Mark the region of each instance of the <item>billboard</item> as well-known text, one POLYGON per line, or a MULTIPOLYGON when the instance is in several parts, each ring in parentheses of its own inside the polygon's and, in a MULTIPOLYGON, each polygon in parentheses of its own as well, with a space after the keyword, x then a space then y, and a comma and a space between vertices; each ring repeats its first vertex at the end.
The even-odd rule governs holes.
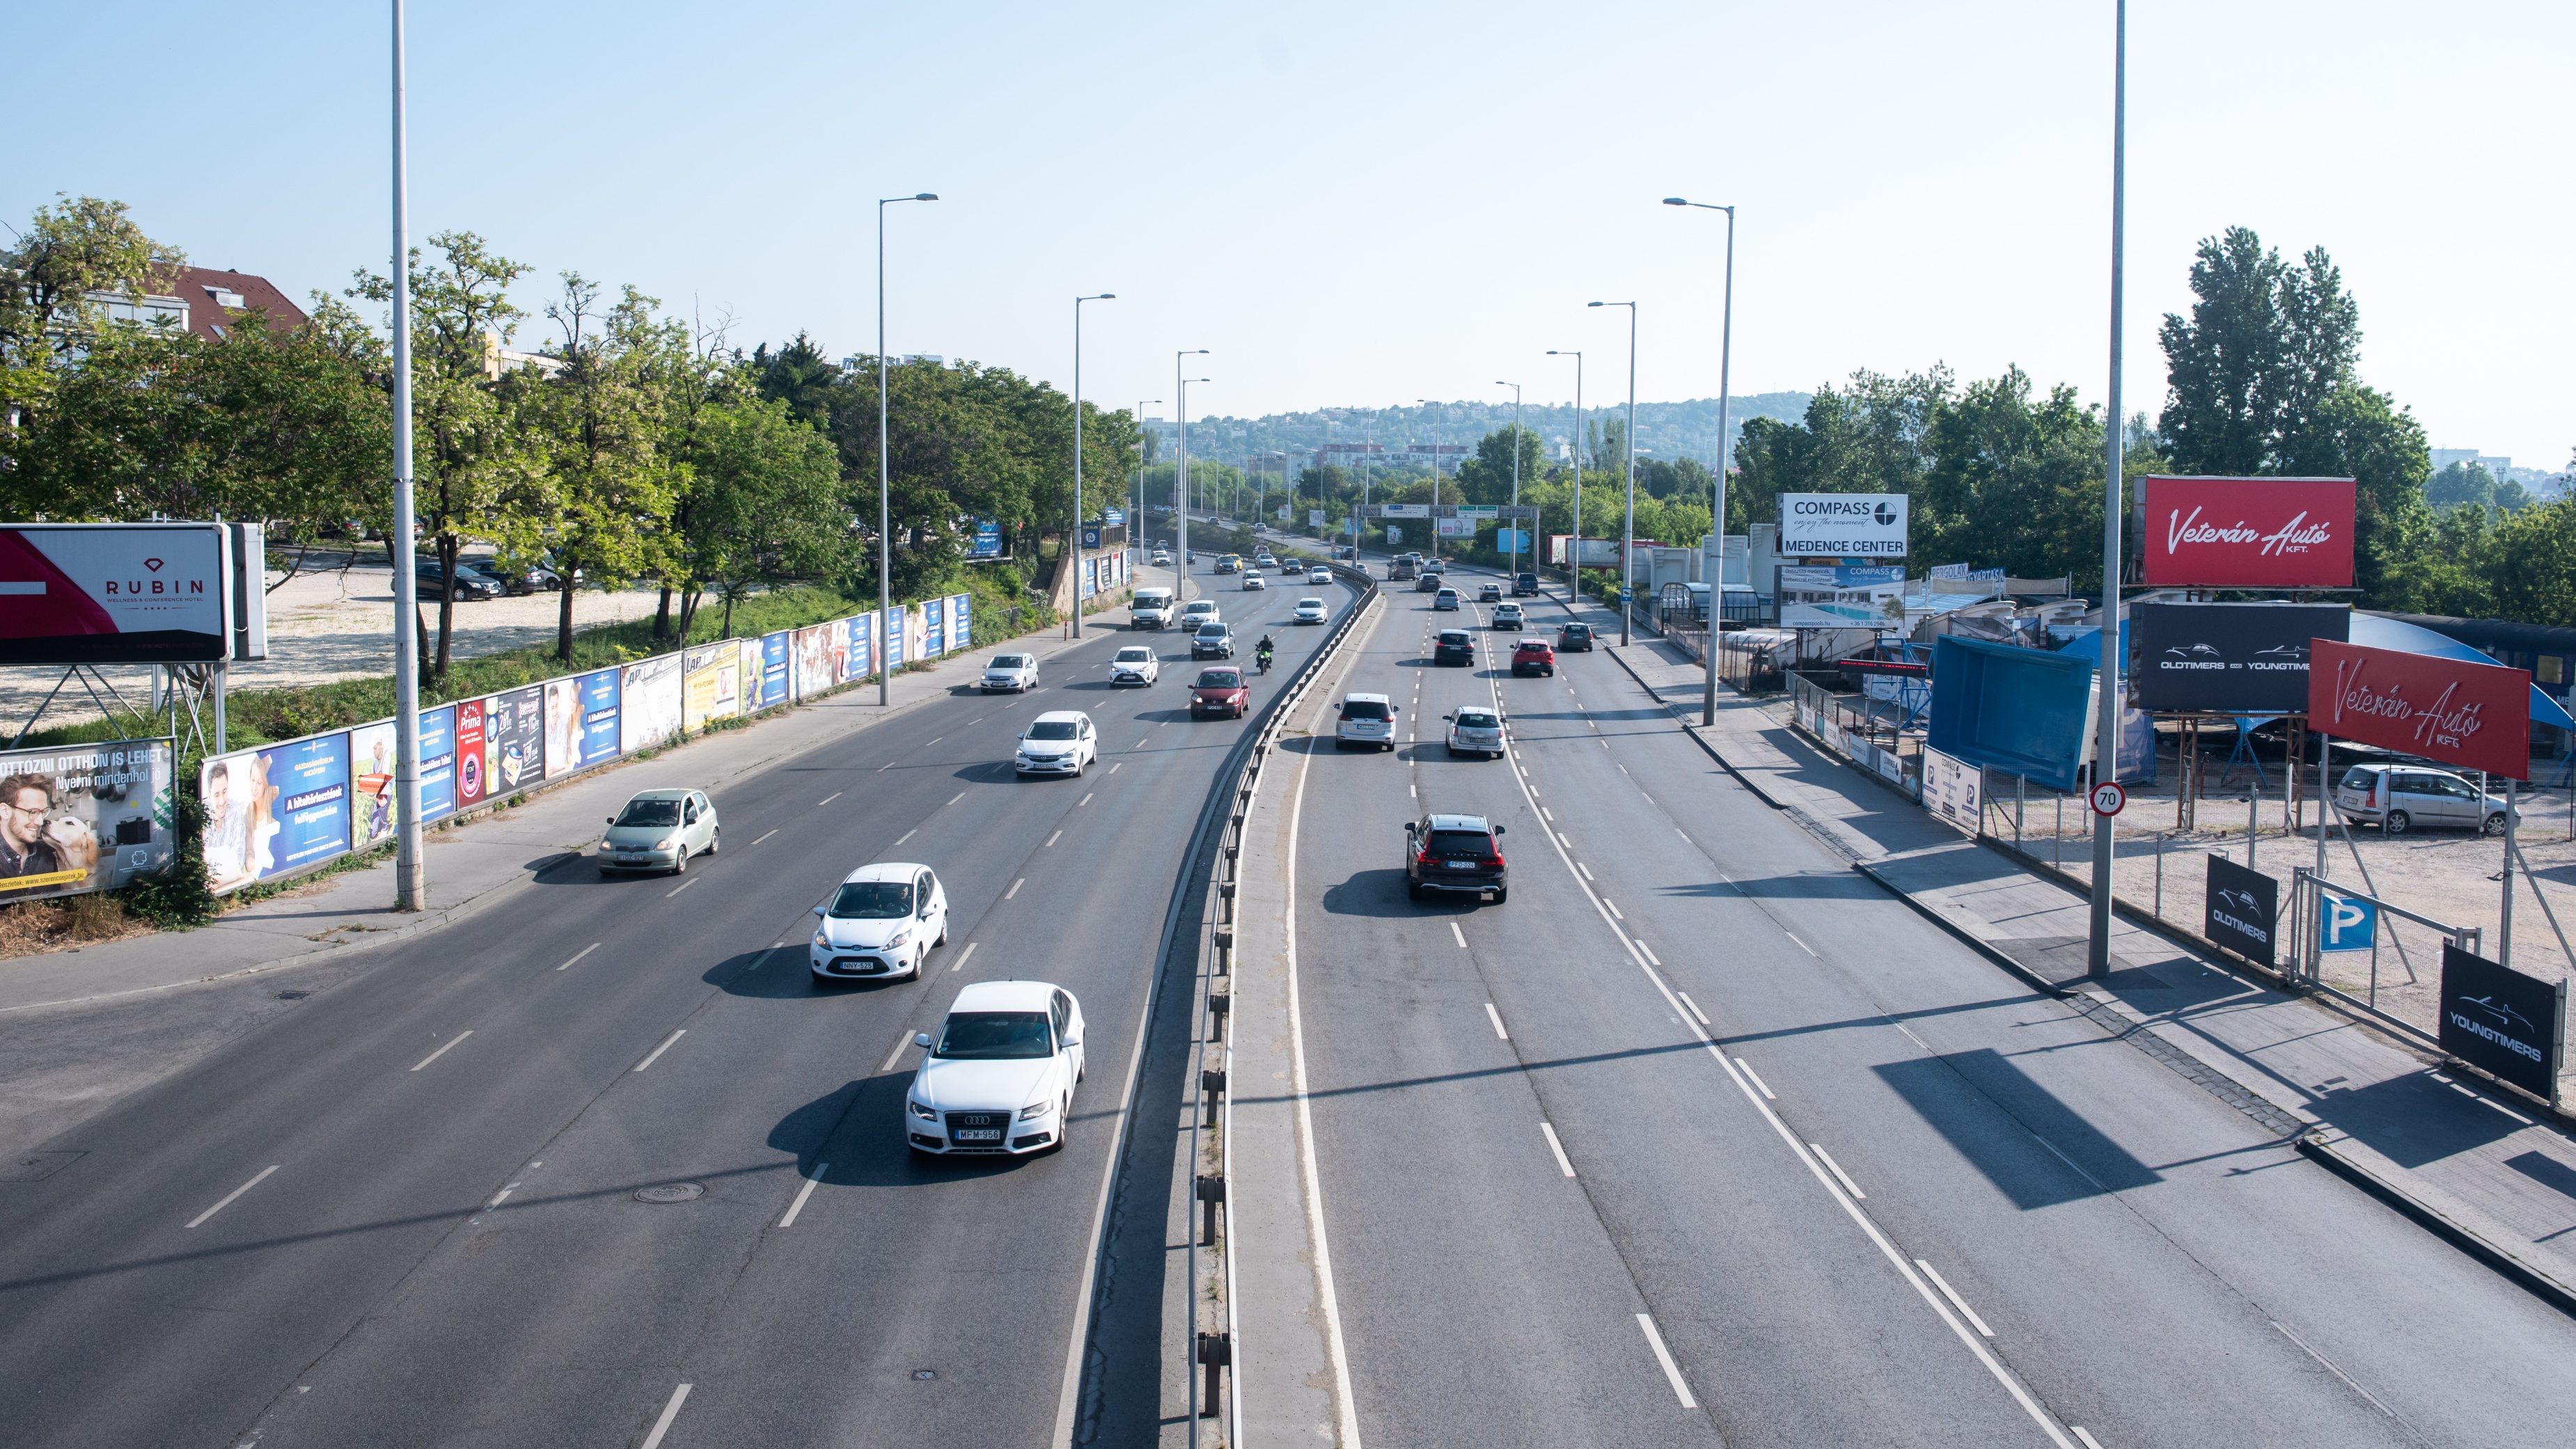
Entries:
POLYGON ((792 632, 779 631, 763 636, 760 642, 762 657, 758 678, 758 691, 753 701, 754 708, 770 708, 787 702, 792 692, 792 632))
POLYGON ((220 894, 291 872, 347 852, 351 844, 349 733, 337 732, 210 759, 200 766, 200 794, 209 812, 204 849, 209 888, 220 894))
POLYGON ((814 697, 840 684, 842 662, 847 652, 847 631, 845 626, 818 624, 793 631, 793 693, 799 699, 814 697))
POLYGON ((969 648, 973 645, 972 628, 971 594, 961 593, 948 597, 950 619, 949 626, 950 647, 953 651, 969 648))
POLYGON ((868 676, 873 672, 875 654, 874 631, 875 615, 862 613, 842 622, 847 634, 844 680, 857 680, 868 676))
POLYGON ((2352 740, 2515 779, 2528 778, 2531 675, 2526 670, 2319 639, 2314 646, 2307 706, 2309 727, 2338 739, 2352 740))
POLYGON ((1926 748, 1921 755, 1921 787, 1923 804, 1941 819, 1973 836, 1983 833, 1982 770, 1945 753, 1926 748))
POLYGON ((169 818, 173 751, 169 740, 120 740, 0 752, 0 903, 57 897, 119 887, 168 870, 174 850, 169 818))
POLYGON ((526 789, 544 776, 544 690, 538 686, 531 686, 488 698, 484 703, 485 752, 483 761, 486 797, 499 799, 526 789))
POLYGON ((731 717, 740 713, 740 644, 734 640, 718 644, 699 646, 687 650, 682 667, 681 729, 690 733, 701 731, 710 720, 731 717))
POLYGON ((885 645, 886 665, 889 670, 899 669, 914 657, 908 651, 907 606, 897 605, 884 611, 884 626, 878 635, 885 645))
POLYGON ((1908 496, 1896 493, 1788 493, 1780 496, 1781 528, 1778 550, 1783 557, 1900 558, 1907 556, 1908 496))
POLYGON ((1785 566, 1778 569, 1779 623, 1782 628, 1881 628, 1903 623, 1904 569, 1900 566, 1785 566))
POLYGON ((974 520, 968 558, 976 560, 1000 559, 1003 555, 1003 535, 999 524, 995 520, 979 518, 974 520))
POLYGON ((2144 581, 2147 585, 2258 588, 2351 588, 2354 582, 2355 481, 2351 479, 2222 478, 2149 475, 2138 480, 2144 581))
POLYGON ((2278 918, 2278 880, 2213 853, 2207 856, 2203 933, 2209 941, 2270 968, 2276 961, 2276 926, 2278 918))
POLYGON ((575 677, 579 718, 577 747, 571 762, 573 768, 582 768, 614 758, 619 753, 620 729, 620 670, 610 668, 575 677))
POLYGON ((1324 527, 1327 521, 1325 510, 1315 509, 1309 509, 1307 516, 1307 522, 1310 527, 1324 527))
POLYGON ((486 740, 482 700, 460 701, 455 707, 455 809, 463 810, 480 804, 484 797, 486 780, 484 755, 486 740))
POLYGON ((0 524, 0 660, 0 666, 212 662, 233 654, 231 553, 223 524, 0 524))
POLYGON ((358 726, 348 732, 351 766, 352 850, 363 850, 392 837, 397 801, 395 772, 396 728, 391 719, 358 726))
POLYGON ((2447 944, 2444 948, 2440 989, 2439 1042, 2448 1053, 2536 1096, 2552 1099, 2563 1047, 2561 1022, 2564 1006, 2560 988, 2447 944))
POLYGON ((682 654, 663 654, 624 666, 619 677, 619 707, 615 754, 626 754, 658 747, 677 736, 680 730, 683 704, 682 654))
POLYGON ((1472 538, 1476 530, 1476 519, 1452 516, 1434 520, 1434 531, 1436 536, 1444 538, 1472 538))
MULTIPOLYGON (((937 658, 948 652, 945 643, 945 616, 944 599, 933 599, 924 602, 920 609, 924 620, 922 658, 937 658)), ((1096 571, 1102 567, 1102 560, 1092 560, 1091 565, 1096 571)))
POLYGON ((575 680, 567 678, 544 682, 544 744, 542 752, 546 778, 568 775, 579 768, 582 736, 579 688, 575 680))
POLYGON ((2130 638, 2135 653, 2129 667, 2137 704, 2144 709, 2244 713, 2298 713, 2307 709, 2311 640, 2345 640, 2351 611, 2344 605, 2142 603, 2131 606, 2130 638))
POLYGON ((455 709, 450 706, 420 712, 418 722, 421 815, 424 823, 432 823, 455 812, 456 804, 455 781, 455 709))
POLYGON ((2075 653, 2049 653, 1945 635, 1935 641, 1933 664, 1934 689, 1926 744, 1969 765, 2002 770, 2061 791, 2074 790, 2087 749, 2093 706, 2094 661, 2075 653))

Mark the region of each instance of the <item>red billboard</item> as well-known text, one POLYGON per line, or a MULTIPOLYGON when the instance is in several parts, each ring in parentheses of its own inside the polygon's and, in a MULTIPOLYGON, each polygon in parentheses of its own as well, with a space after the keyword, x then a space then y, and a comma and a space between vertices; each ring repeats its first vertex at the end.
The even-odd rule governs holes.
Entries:
POLYGON ((2522 669, 2343 643, 2323 638, 2313 640, 2309 671, 2309 727, 2341 740, 2352 740, 2515 779, 2528 778, 2531 675, 2522 669))
POLYGON ((2144 583, 2153 586, 2278 589, 2340 589, 2353 587, 2356 483, 2351 479, 2236 478, 2144 476, 2139 481, 2143 526, 2144 583))
POLYGON ((0 524, 0 666, 208 662, 226 659, 233 647, 229 550, 223 525, 218 524, 0 524))

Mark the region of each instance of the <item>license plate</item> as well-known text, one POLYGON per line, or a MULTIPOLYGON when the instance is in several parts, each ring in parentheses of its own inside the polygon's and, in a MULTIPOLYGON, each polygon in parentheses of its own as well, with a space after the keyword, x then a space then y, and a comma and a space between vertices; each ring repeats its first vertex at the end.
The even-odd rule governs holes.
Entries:
POLYGON ((999 1142, 1002 1135, 1002 1129, 994 1128, 984 1129, 958 1129, 952 1132, 952 1139, 961 1142, 999 1142))
POLYGON ((1450 860, 1446 862, 1448 868, 1455 870, 1471 870, 1476 868, 1477 862, 1470 860, 1450 860))

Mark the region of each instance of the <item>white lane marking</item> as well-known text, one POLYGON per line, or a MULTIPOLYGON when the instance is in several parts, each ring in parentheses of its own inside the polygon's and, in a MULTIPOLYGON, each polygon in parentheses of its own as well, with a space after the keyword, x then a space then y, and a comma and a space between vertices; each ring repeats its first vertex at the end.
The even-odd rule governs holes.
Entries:
POLYGON ((265 1168, 185 1225, 189 1229, 193 1229, 212 1217, 277 1170, 279 1166, 273 1164, 265 1168))
POLYGON ((658 1449, 691 1390, 692 1384, 684 1382, 677 1385, 673 1394, 647 1436, 642 1442, 640 1449, 658 1449))
POLYGON ((1113 762, 1108 774, 1114 775, 1123 764, 1123 762, 1113 762))
POLYGON ((507 1184, 488 1201, 484 1210, 488 1212, 500 1206, 506 1199, 521 1183, 517 1181, 513 1181, 507 1184))
POLYGON ((450 1039, 409 1070, 411 1072, 418 1072, 436 1060, 467 1037, 473 1035, 473 1029, 468 1029, 450 1039))
POLYGON ((1641 790, 1641 797, 1650 807, 1654 803, 1650 795, 1646 795, 1641 790))
POLYGON ((1087 792, 1083 798, 1077 803, 1077 809, 1086 806, 1090 802, 1096 792, 1087 792))
POLYGON ((1063 832, 1060 828, 1052 833, 1047 840, 1043 848, 1049 848, 1059 840, 1063 832))
POLYGON ((955 972, 960 971, 967 960, 974 952, 979 943, 968 942, 951 966, 950 971, 955 972))
POLYGON ((980 716, 973 719, 968 723, 970 728, 975 725, 980 724, 986 716, 980 716))
POLYGON ((2080 1426, 2069 1426, 2072 1433, 2089 1449, 2102 1449, 2100 1443, 2087 1430, 2080 1426))
POLYGON ((1408 789, 1410 797, 1418 799, 1418 786, 1410 783, 1409 782, 1408 789))
POLYGON ((1551 825, 1554 824, 1554 818, 1551 810, 1543 806, 1541 808, 1541 814, 1551 825))
POLYGON ((557 967, 556 971, 563 971, 598 949, 602 943, 594 942, 557 967))
POLYGON ((695 883, 698 878, 690 878, 673 887, 670 891, 666 892, 666 899, 673 897, 695 883))
POLYGON ((1760 1092, 1766 1101, 1774 1101, 1778 1100, 1776 1095, 1743 1058, 1738 1057, 1734 1059, 1737 1066, 1741 1068, 1746 1076, 1760 1092))
POLYGON ((1577 866, 1587 881, 1595 880, 1593 873, 1589 871, 1588 867, 1581 862, 1577 862, 1577 866))
POLYGON ((818 802, 817 808, 828 805, 839 798, 845 791, 836 791, 831 795, 826 797, 822 800, 818 802))
POLYGON ((1003 898, 1006 901, 1015 897, 1017 892, 1025 883, 1026 878, 1022 877, 1016 880, 1006 892, 1003 898))
POLYGON ((934 738, 926 743, 924 747, 926 749, 939 743, 944 740, 944 736, 934 738))
POLYGON ((807 1177, 777 1226, 784 1229, 792 1226, 829 1168, 829 1163, 818 1162, 813 1173, 807 1177))
POLYGON ((1140 740, 1139 743, 1134 749, 1140 750, 1150 743, 1150 736, 1140 740))
POLYGON ((1802 940, 1793 933, 1783 932, 1807 954, 1814 958, 1817 954, 1802 940))
POLYGON ((948 805, 952 805, 963 799, 963 798, 967 791, 961 790, 955 795, 945 804, 948 805))
POLYGON ((880 1073, 890 1072, 894 1069, 906 1049, 912 1045, 913 1032, 907 1031, 900 1035, 892 1051, 880 1069, 880 1073))
POLYGON ((1833 1175, 1854 1200, 1862 1200, 1866 1197, 1848 1173, 1818 1144, 1810 1142, 1809 1146, 1815 1155, 1833 1175))
POLYGON ((1641 938, 1633 941, 1638 950, 1642 952, 1651 963, 1660 968, 1662 964, 1660 960, 1641 938))
POLYGON ((744 968, 746 974, 759 969, 773 955, 785 946, 785 942, 778 942, 755 957, 751 963, 744 968))
POLYGON ((2273 1327, 2280 1332, 2303 1351, 2379 1410, 2384 1415, 2401 1423, 2406 1422, 2366 1389, 2308 1344, 2285 1325, 2276 1320, 2270 1320, 2273 1327))
MULTIPOLYGON (((1635 1316, 1679 1400, 1681 1407, 1688 1410, 1695 1410, 1699 1407, 1675 1360, 1667 1347, 1650 1314, 1640 1312, 1635 1316)), ((646 1449, 652 1449, 649 1440, 646 1449)))
POLYGON ((778 833, 778 828, 773 828, 752 841, 751 844, 756 845, 765 841, 778 833))
POLYGON ((685 1033, 685 1028, 676 1030, 631 1070, 638 1073, 645 1070, 685 1033))
POLYGON ((1676 834, 1686 841, 1687 843, 1691 838, 1683 831, 1676 827, 1676 834))
POLYGON ((1498 1038, 1507 1042, 1510 1038, 1493 1003, 1487 1002, 1484 1006, 1498 1038))
POLYGON ((1542 1121, 1539 1125, 1564 1177, 1571 1178, 1577 1176, 1574 1169, 1550 1123, 1542 1121))
POLYGON ((1902 1022, 1892 1022, 1891 1024, 1928 1055, 1938 1055, 1902 1022))
POLYGON ((1554 838, 1561 847, 1570 850, 1571 846, 1570 838, 1560 832, 1555 834, 1554 838))
POLYGON ((878 767, 876 772, 883 772, 890 769, 895 761, 889 760, 878 767))
MULTIPOLYGON (((1677 992, 1684 1005, 1698 1018, 1702 1025, 1713 1025, 1711 1020, 1703 1010, 1696 1005, 1686 992, 1677 992)), ((1641 948, 1644 943, 1638 942, 1641 948)))
POLYGON ((1603 897, 1602 902, 1614 918, 1624 922, 1624 916, 1608 898, 1603 897))
POLYGON ((1926 1260, 1918 1257, 1913 1261, 1921 1269, 1980 1334, 1989 1339, 1994 1337, 1993 1332, 1960 1295, 1926 1260))
POLYGON ((894 842, 894 846, 900 846, 911 838, 917 831, 917 827, 908 830, 894 842))
POLYGON ((1465 949, 1468 944, 1464 941, 1463 932, 1457 923, 1453 919, 1450 923, 1456 943, 1460 949, 1465 949))

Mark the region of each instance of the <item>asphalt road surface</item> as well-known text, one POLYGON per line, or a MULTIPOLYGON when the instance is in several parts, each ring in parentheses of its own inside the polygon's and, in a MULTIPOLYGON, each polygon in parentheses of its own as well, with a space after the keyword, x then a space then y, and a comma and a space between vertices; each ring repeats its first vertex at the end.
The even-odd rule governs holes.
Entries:
POLYGON ((1403 709, 1397 753, 1311 751, 1297 849, 1299 967, 1317 1171, 1361 1441, 1371 1445, 2100 1445, 2473 1445, 2564 1442, 2576 1417, 2576 1325, 2299 1156, 2273 1131, 1973 956, 1722 774, 1612 658, 1563 654, 1557 677, 1511 678, 1509 634, 1482 628, 1484 608, 1434 614, 1425 595, 1393 592, 1344 688, 1388 693, 1403 709), (1509 904, 1406 899, 1403 823, 1431 811, 1485 814, 1508 828, 1509 904), (1494 762, 1446 758, 1440 716, 1461 704, 1501 703, 1515 756, 1494 762), (1476 667, 1430 665, 1431 633, 1463 622, 1483 640, 1476 667))
MULTIPOLYGON (((396 947, 202 1061, 46 1145, 86 1154, 52 1177, 0 1186, 0 1435, 9 1446, 794 1445, 1042 1444, 1060 1422, 1114 1132, 1180 858, 1217 766, 1245 725, 1189 720, 1182 636, 1108 630, 1050 665, 1030 696, 952 696, 763 771, 718 798, 725 847, 685 876, 603 880, 587 858, 553 867, 517 897, 396 947), (914 1031, 932 1028, 963 982, 1019 976, 1057 980, 1083 1000, 1092 1067, 1062 1154, 1003 1163, 910 1161, 899 1120, 914 1031), (811 908, 850 867, 881 858, 930 863, 950 893, 953 932, 919 983, 817 989, 804 962, 811 908), (1081 707, 1100 724, 1101 759, 1085 779, 1014 781, 1007 758, 1026 718, 1081 707), (1157 687, 1110 693, 1105 660, 1136 640, 1154 641, 1167 663, 1157 687)), ((1202 575, 1250 644, 1268 622, 1291 669, 1326 631, 1283 624, 1297 596, 1324 593, 1339 615, 1352 592, 1297 584, 1247 596, 1202 575)), ((684 751, 630 772, 637 788, 688 779, 684 751)))

